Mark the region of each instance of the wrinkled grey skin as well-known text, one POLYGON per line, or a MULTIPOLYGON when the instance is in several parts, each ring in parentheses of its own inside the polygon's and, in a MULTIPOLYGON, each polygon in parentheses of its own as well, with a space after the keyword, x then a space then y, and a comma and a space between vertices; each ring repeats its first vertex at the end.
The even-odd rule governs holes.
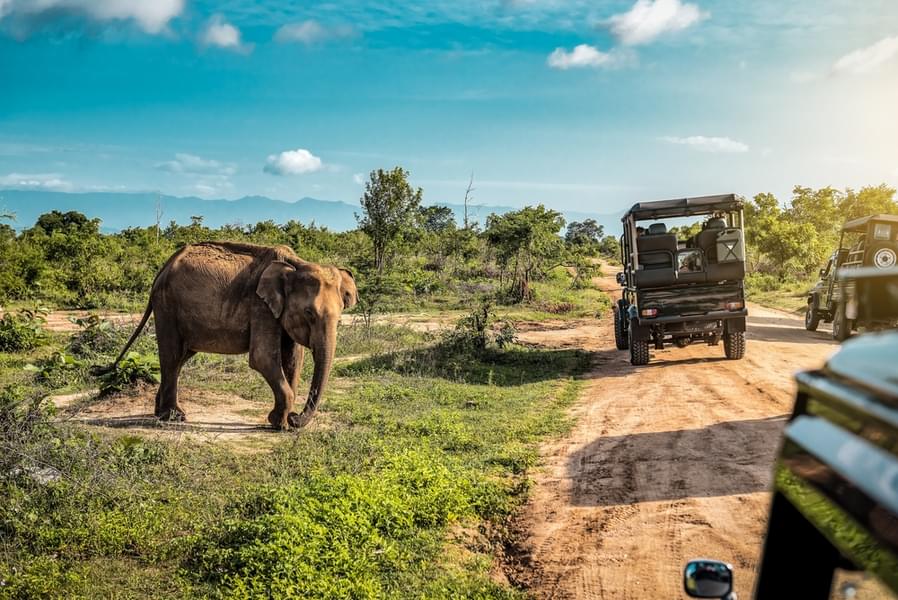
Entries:
POLYGON ((161 383, 156 396, 155 415, 162 420, 184 420, 186 413, 178 402, 178 379, 183 364, 197 352, 228 354, 249 353, 249 364, 265 378, 274 393, 275 402, 267 420, 277 429, 301 428, 311 420, 324 393, 333 362, 337 327, 342 312, 357 303, 357 287, 350 271, 302 261, 286 246, 269 247, 229 242, 209 242, 186 246, 173 255, 156 276, 142 321, 114 364, 119 362, 143 328, 150 315, 154 313, 161 372, 161 383), (312 351, 314 367, 309 396, 301 413, 294 412, 294 399, 306 347, 312 351))

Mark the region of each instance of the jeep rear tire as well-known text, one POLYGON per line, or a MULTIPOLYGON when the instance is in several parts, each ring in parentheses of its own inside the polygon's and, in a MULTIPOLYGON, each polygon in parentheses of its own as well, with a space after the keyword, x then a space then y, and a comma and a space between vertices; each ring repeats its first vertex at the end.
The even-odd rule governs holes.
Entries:
POLYGON ((688 337, 679 337, 674 340, 674 343, 677 348, 684 348, 688 347, 691 343, 691 339, 688 337))
POLYGON ((639 366, 648 364, 650 359, 649 342, 648 340, 633 340, 631 335, 629 340, 630 358, 631 364, 635 366, 639 366))
POLYGON ((738 360, 744 357, 746 341, 744 332, 730 332, 724 334, 723 339, 726 358, 732 360, 738 360))
POLYGON ((619 350, 624 350, 628 349, 628 333, 626 329, 626 319, 625 315, 622 315, 622 307, 619 303, 614 309, 614 335, 616 347, 619 350))
POLYGON ((816 300, 817 299, 809 301, 805 317, 805 327, 807 331, 816 331, 819 325, 821 319, 816 300))
POLYGON ((845 341, 851 335, 851 323, 845 316, 844 308, 841 304, 836 307, 834 312, 832 324, 832 335, 833 339, 839 342, 845 341))
POLYGON ((636 341, 630 340, 630 349, 631 365, 638 366, 647 365, 650 359, 649 342, 644 340, 642 341, 636 341))

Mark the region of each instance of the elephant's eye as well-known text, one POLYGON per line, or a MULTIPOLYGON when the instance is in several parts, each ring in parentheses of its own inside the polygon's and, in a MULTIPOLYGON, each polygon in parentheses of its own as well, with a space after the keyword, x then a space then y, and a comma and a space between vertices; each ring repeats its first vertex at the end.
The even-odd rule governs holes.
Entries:
POLYGON ((304 308, 304 312, 307 318, 311 320, 314 320, 315 316, 315 314, 312 308, 308 307, 304 308))

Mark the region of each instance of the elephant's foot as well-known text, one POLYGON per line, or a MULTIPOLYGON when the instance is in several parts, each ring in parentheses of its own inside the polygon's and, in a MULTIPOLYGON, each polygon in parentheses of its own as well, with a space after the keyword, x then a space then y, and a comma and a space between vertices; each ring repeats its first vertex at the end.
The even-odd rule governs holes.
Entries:
POLYGON ((281 430, 288 430, 292 428, 299 428, 303 426, 303 423, 300 414, 293 412, 287 413, 284 411, 275 409, 270 412, 267 419, 273 428, 281 430))
POLYGON ((170 409, 163 409, 156 412, 155 415, 160 421, 167 422, 186 422, 186 413, 178 407, 170 409))
POLYGON ((268 421, 274 429, 281 430, 285 430, 289 429, 288 414, 283 410, 273 409, 268 416, 268 421))

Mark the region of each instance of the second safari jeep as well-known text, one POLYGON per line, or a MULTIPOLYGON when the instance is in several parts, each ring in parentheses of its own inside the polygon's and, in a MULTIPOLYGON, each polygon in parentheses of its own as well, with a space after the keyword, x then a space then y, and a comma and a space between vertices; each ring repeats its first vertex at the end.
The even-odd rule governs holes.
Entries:
POLYGON ((838 247, 820 273, 821 278, 808 295, 805 325, 807 330, 815 331, 821 321, 833 324, 832 331, 834 339, 841 341, 849 337, 852 331, 860 327, 871 328, 891 328, 894 323, 884 323, 863 318, 863 307, 853 307, 842 300, 841 287, 837 284, 838 273, 865 267, 880 269, 894 268, 898 262, 898 215, 872 215, 849 221, 844 224, 838 247))

